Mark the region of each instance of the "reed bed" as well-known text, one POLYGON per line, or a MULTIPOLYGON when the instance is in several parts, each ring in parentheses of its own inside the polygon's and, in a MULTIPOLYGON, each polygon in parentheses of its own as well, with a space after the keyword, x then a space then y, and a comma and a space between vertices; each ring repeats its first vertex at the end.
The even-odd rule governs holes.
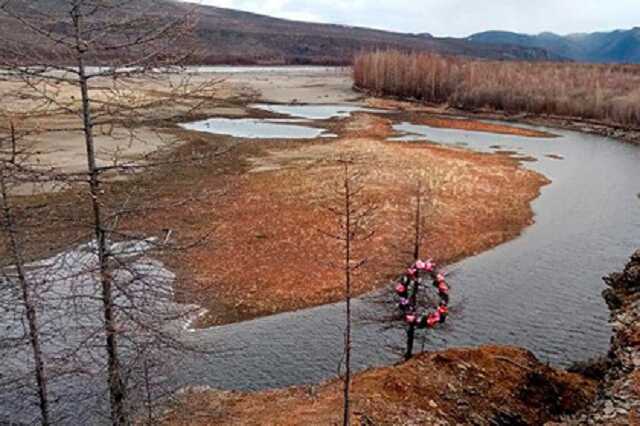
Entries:
POLYGON ((640 128, 640 65, 605 65, 566 63, 476 60, 462 57, 449 57, 423 53, 404 53, 396 51, 379 51, 356 55, 353 71, 356 87, 379 96, 390 96, 452 106, 463 110, 487 110, 504 112, 510 114, 525 113, 569 117, 590 120, 632 128, 640 128))

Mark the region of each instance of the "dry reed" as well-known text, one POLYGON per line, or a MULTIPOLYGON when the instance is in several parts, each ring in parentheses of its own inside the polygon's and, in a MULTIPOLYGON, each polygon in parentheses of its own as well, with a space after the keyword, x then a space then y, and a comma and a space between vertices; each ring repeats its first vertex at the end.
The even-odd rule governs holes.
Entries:
POLYGON ((423 53, 404 53, 396 51, 380 51, 359 54, 355 59, 353 70, 356 87, 376 95, 409 98, 431 103, 446 104, 459 109, 501 111, 509 114, 526 113, 569 117, 596 121, 640 129, 640 65, 600 65, 569 63, 498 61, 475 60, 461 57, 448 57, 423 53))

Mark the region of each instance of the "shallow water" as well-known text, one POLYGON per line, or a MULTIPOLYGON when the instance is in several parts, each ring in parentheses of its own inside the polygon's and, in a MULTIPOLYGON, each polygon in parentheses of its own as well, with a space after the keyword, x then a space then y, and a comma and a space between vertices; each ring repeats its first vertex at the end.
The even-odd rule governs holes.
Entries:
POLYGON ((260 139, 296 139, 333 138, 338 136, 323 129, 313 126, 313 121, 322 121, 334 118, 347 118, 354 112, 385 112, 384 110, 370 109, 357 106, 336 104, 332 105, 288 105, 266 104, 255 104, 250 106, 252 108, 288 116, 292 118, 271 118, 267 119, 245 118, 241 119, 213 118, 196 122, 181 124, 184 129, 232 136, 237 138, 260 139))
POLYGON ((396 130, 408 132, 438 143, 454 145, 463 141, 468 148, 483 152, 502 150, 515 151, 517 156, 531 156, 538 161, 523 163, 525 167, 545 175, 553 182, 542 189, 542 194, 533 204, 536 224, 525 230, 522 237, 486 253, 462 262, 455 277, 456 293, 466 299, 463 317, 455 321, 457 330, 451 337, 461 344, 476 344, 483 341, 524 346, 534 351, 542 360, 565 366, 576 360, 606 354, 610 335, 607 308, 600 295, 604 287, 601 277, 622 266, 627 258, 640 244, 640 203, 633 195, 640 187, 640 148, 609 139, 572 132, 553 130, 560 138, 527 138, 434 128, 403 123, 395 126, 396 130))
POLYGON ((184 124, 181 125, 184 129, 202 132, 226 135, 232 136, 238 138, 261 139, 313 139, 322 136, 326 133, 325 129, 300 125, 298 120, 291 122, 286 122, 282 120, 245 119, 212 118, 207 120, 184 124))
MULTIPOLYGON (((41 294, 38 312, 41 336, 41 349, 46 362, 48 377, 48 393, 51 403, 52 424, 102 424, 108 411, 104 341, 102 330, 102 311, 101 288, 96 278, 98 263, 94 243, 88 243, 47 259, 27 265, 27 279, 33 284, 34 294, 41 294)), ((129 356, 133 348, 133 340, 140 346, 156 336, 136 329, 137 323, 162 322, 161 318, 171 319, 192 313, 194 307, 176 305, 172 303, 174 275, 159 262, 145 257, 145 253, 153 248, 155 240, 114 243, 110 250, 117 258, 120 266, 113 274, 113 297, 117 312, 133 305, 144 308, 118 316, 121 362, 128 368, 139 368, 139 358, 129 356), (129 340, 133 333, 126 332, 135 328, 136 338, 129 340)), ((6 288, 16 288, 15 274, 9 269, 0 271, 0 286, 4 289, 0 306, 0 340, 3 344, 0 352, 0 424, 35 424, 39 423, 32 373, 34 369, 30 347, 25 337, 24 312, 16 294, 7 293, 6 288), (9 348, 3 345, 13 339, 13 343, 9 348)), ((183 323, 172 323, 167 324, 177 330, 182 329, 183 323)), ((144 358, 152 361, 152 353, 144 353, 144 358)), ((129 384, 130 393, 135 396, 135 386, 129 384)))
POLYGON ((334 118, 344 118, 348 117, 355 112, 361 112, 382 113, 387 111, 377 109, 365 108, 360 106, 352 105, 329 104, 327 105, 293 105, 271 104, 255 104, 249 106, 253 108, 304 119, 315 120, 326 120, 334 118))

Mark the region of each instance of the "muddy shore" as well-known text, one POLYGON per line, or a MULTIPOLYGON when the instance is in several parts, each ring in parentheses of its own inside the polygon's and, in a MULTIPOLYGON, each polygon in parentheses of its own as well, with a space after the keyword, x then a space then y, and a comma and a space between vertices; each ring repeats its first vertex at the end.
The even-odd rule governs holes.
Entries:
POLYGON ((204 307, 210 309, 201 325, 220 324, 335 302, 342 298, 340 271, 327 265, 338 260, 340 246, 320 233, 335 229, 335 219, 326 209, 335 202, 334 190, 340 170, 334 160, 344 156, 359 158, 359 169, 367 172, 363 178, 367 200, 379 206, 374 223, 376 237, 355 248, 357 256, 367 256, 371 261, 356 278, 354 295, 365 294, 385 284, 411 260, 412 195, 419 180, 430 194, 430 208, 423 253, 445 264, 488 249, 517 236, 532 220, 531 202, 547 182, 542 176, 522 169, 516 161, 506 156, 492 156, 434 146, 385 142, 384 138, 392 133, 387 119, 367 114, 357 114, 331 130, 342 136, 334 142, 308 143, 284 150, 271 146, 263 155, 251 157, 248 171, 230 182, 229 201, 215 204, 210 226, 216 229, 217 245, 195 249, 185 265, 187 270, 198 271, 198 282, 204 287, 204 307))

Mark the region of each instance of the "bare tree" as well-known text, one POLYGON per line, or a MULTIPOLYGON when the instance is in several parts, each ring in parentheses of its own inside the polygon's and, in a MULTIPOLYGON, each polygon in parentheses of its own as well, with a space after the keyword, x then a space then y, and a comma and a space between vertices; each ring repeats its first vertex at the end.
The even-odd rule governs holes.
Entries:
MULTIPOLYGON (((421 182, 419 182, 416 188, 415 203, 414 233, 413 256, 413 263, 417 262, 421 257, 421 248, 424 237, 424 219, 422 207, 423 201, 423 190, 421 182)), ((407 342, 405 354, 405 360, 409 360, 413 356, 413 352, 415 336, 415 324, 410 324, 407 328, 407 342)), ((414 285, 411 291, 410 302, 413 306, 416 306, 418 299, 418 294, 420 289, 420 285, 414 285)))
MULTIPOLYGON (((142 349, 152 344, 176 349, 180 343, 163 333, 162 324, 177 320, 183 312, 174 312, 162 303, 152 310, 147 303, 151 295, 170 300, 173 295, 166 287, 167 276, 155 276, 144 257, 140 250, 130 248, 125 242, 140 242, 140 235, 118 229, 124 218, 153 208, 132 197, 117 205, 110 205, 106 192, 110 181, 107 176, 154 167, 149 159, 141 163, 124 162, 115 151, 110 162, 99 161, 96 134, 125 138, 131 143, 140 142, 137 130, 149 122, 166 121, 189 114, 206 103, 212 86, 210 81, 195 84, 182 75, 180 66, 188 61, 193 52, 189 39, 195 21, 191 9, 171 2, 163 2, 175 15, 152 13, 156 3, 145 0, 64 0, 52 7, 50 2, 6 0, 0 4, 2 15, 24 30, 24 35, 44 48, 36 52, 24 49, 19 40, 4 40, 0 49, 0 63, 4 77, 20 84, 19 92, 37 101, 31 110, 47 115, 63 115, 73 122, 65 131, 79 131, 83 135, 86 163, 85 171, 73 175, 85 188, 90 213, 87 223, 91 228, 93 242, 88 248, 95 255, 101 319, 100 332, 105 352, 111 423, 115 425, 130 425, 134 414, 129 394, 135 362, 143 362, 148 379, 148 361, 142 349), (145 84, 151 87, 145 93, 135 89, 145 84)), ((169 237, 144 241, 148 250, 167 249, 169 237)), ((87 315, 91 309, 79 303, 73 307, 81 315, 87 315)), ((84 342, 86 346, 95 346, 96 331, 91 331, 90 343, 84 342)), ((95 294, 70 297, 96 300, 95 294)), ((90 271, 80 271, 75 275, 80 276, 90 271)))
MULTIPOLYGON (((22 236, 16 218, 16 213, 12 202, 11 193, 12 186, 33 177, 34 172, 26 163, 27 158, 18 145, 19 136, 16 131, 14 123, 10 122, 8 128, 8 133, 5 138, 0 135, 0 202, 1 212, 0 229, 6 242, 8 254, 10 258, 9 265, 13 267, 14 273, 11 279, 2 274, 11 287, 15 281, 19 289, 19 302, 25 314, 27 323, 28 339, 31 349, 34 368, 33 374, 35 378, 41 422, 44 426, 51 424, 49 396, 47 389, 47 372, 41 344, 42 334, 36 306, 38 297, 34 294, 34 283, 29 280, 25 271, 26 265, 22 243, 22 236)), ((8 265, 0 265, 1 268, 8 265)))
MULTIPOLYGON (((370 311, 364 314, 361 319, 366 323, 381 324, 384 330, 396 330, 404 332, 403 345, 393 345, 391 349, 403 356, 406 362, 415 354, 416 339, 420 330, 434 327, 446 318, 450 310, 448 300, 449 286, 446 281, 447 276, 452 276, 428 256, 428 233, 430 229, 436 229, 436 194, 441 191, 446 177, 431 173, 426 173, 416 181, 415 189, 407 205, 406 226, 401 234, 401 243, 393 245, 398 257, 398 263, 407 265, 405 272, 397 276, 392 285, 372 295, 367 299, 372 303, 370 311)), ((457 313, 461 311, 458 305, 451 310, 457 313)))
POLYGON ((362 173, 353 170, 356 160, 349 158, 339 160, 343 173, 336 191, 337 195, 335 205, 327 208, 337 220, 337 231, 330 232, 322 231, 324 235, 339 242, 342 247, 343 260, 332 265, 343 273, 345 310, 344 351, 343 398, 343 422, 345 426, 350 424, 350 390, 351 386, 352 312, 351 308, 354 273, 364 266, 369 260, 365 257, 358 257, 355 253, 356 245, 368 240, 373 236, 372 224, 377 206, 366 200, 363 192, 365 187, 362 173))
POLYGON ((449 287, 444 277, 433 260, 422 261, 422 247, 425 239, 426 225, 426 220, 433 202, 430 198, 430 194, 425 190, 421 181, 417 184, 414 198, 415 202, 415 212, 413 222, 413 262, 407 273, 403 275, 396 289, 396 293, 401 296, 399 315, 394 319, 402 321, 406 324, 406 349, 404 355, 406 362, 413 357, 416 332, 417 328, 433 327, 437 323, 444 322, 448 313, 449 287), (438 303, 433 296, 425 292, 425 287, 429 285, 428 280, 432 280, 432 283, 440 297, 440 301, 438 303), (417 311, 435 309, 431 315, 419 317, 417 311))

